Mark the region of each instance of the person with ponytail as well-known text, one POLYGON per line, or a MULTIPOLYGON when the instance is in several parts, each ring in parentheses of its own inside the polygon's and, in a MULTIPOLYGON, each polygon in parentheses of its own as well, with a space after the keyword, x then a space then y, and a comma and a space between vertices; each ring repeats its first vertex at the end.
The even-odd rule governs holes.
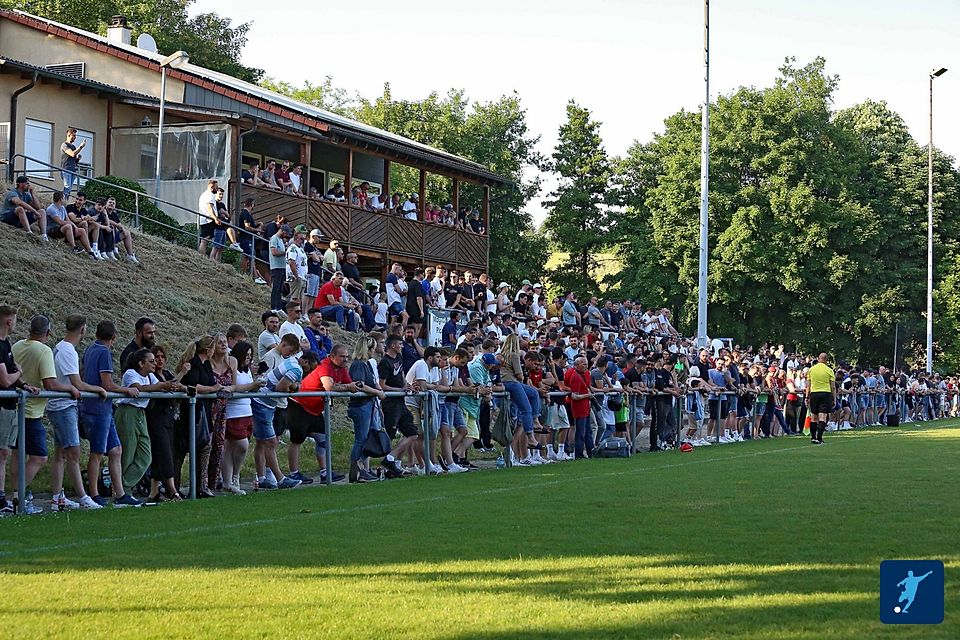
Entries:
POLYGON ((347 413, 353 423, 355 437, 350 457, 349 483, 364 483, 379 479, 362 466, 363 450, 368 434, 374 423, 374 413, 380 410, 378 401, 383 401, 386 397, 380 387, 378 379, 370 365, 369 361, 375 352, 378 340, 372 336, 366 336, 357 341, 353 351, 352 361, 349 367, 349 376, 351 380, 362 385, 360 390, 366 393, 365 397, 350 398, 347 413))

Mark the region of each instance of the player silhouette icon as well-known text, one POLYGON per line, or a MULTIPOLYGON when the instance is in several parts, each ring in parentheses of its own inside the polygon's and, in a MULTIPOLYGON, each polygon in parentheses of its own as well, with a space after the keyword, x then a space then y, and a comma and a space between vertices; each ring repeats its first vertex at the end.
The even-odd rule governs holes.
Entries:
POLYGON ((913 571, 909 570, 906 577, 895 586, 903 587, 899 600, 900 604, 906 601, 901 613, 907 613, 915 598, 919 583, 934 572, 930 571, 919 577, 914 576, 913 571))

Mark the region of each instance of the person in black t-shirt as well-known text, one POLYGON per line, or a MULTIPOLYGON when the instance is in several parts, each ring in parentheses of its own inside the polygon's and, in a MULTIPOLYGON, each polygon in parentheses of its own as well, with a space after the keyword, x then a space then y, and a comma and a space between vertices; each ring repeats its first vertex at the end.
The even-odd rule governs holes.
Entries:
POLYGON ((409 281, 406 302, 406 309, 408 316, 408 326, 413 326, 417 335, 420 335, 420 328, 424 321, 427 303, 426 298, 422 283, 424 272, 423 267, 415 267, 413 278, 409 281))
MULTIPOLYGON (((412 416, 406 407, 403 397, 388 397, 382 402, 383 426, 393 439, 399 430, 402 437, 395 447, 384 459, 381 464, 387 476, 395 478, 410 474, 401 467, 398 459, 410 451, 417 441, 417 429, 413 422, 412 416)), ((407 392, 412 388, 406 381, 401 357, 402 341, 398 336, 392 335, 386 338, 383 356, 378 364, 378 376, 381 389, 385 392, 407 392)))
MULTIPOLYGON (((253 198, 249 197, 244 200, 242 209, 238 221, 238 226, 248 233, 239 233, 238 241, 243 254, 241 273, 248 273, 250 266, 250 262, 255 256, 254 252, 259 238, 263 230, 263 225, 255 220, 253 213, 255 202, 253 198)), ((263 263, 255 262, 255 268, 259 275, 254 281, 259 284, 265 284, 269 277, 268 265, 263 263)))

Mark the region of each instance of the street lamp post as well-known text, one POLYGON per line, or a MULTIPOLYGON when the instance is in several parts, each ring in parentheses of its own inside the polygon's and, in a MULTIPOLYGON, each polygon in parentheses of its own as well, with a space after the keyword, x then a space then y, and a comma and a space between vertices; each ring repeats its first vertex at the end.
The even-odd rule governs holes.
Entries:
POLYGON ((705 98, 702 110, 701 178, 700 225, 697 330, 697 346, 702 348, 707 346, 707 316, 708 306, 707 289, 708 261, 709 257, 708 248, 709 236, 708 232, 709 218, 709 108, 710 98, 709 75, 709 0, 704 0, 704 44, 705 98))
POLYGON ((180 69, 189 61, 189 54, 181 50, 167 56, 160 61, 161 77, 160 103, 159 108, 158 133, 155 179, 155 198, 159 198, 162 155, 162 141, 165 107, 166 81, 166 69, 169 67, 175 69, 180 69))
POLYGON ((926 357, 926 372, 931 374, 933 367, 933 229, 934 225, 933 208, 933 80, 948 71, 945 67, 931 72, 929 76, 929 134, 928 157, 928 224, 927 287, 927 306, 926 357))

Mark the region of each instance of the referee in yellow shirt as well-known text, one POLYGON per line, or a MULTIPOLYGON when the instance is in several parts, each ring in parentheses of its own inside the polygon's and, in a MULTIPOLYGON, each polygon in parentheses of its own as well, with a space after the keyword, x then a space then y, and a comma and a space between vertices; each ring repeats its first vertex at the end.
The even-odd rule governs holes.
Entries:
POLYGON ((823 436, 830 414, 834 411, 836 399, 836 382, 834 370, 826 364, 828 357, 826 353, 821 353, 818 357, 818 363, 811 367, 808 373, 809 391, 807 398, 808 413, 811 417, 811 444, 823 445, 823 436))

